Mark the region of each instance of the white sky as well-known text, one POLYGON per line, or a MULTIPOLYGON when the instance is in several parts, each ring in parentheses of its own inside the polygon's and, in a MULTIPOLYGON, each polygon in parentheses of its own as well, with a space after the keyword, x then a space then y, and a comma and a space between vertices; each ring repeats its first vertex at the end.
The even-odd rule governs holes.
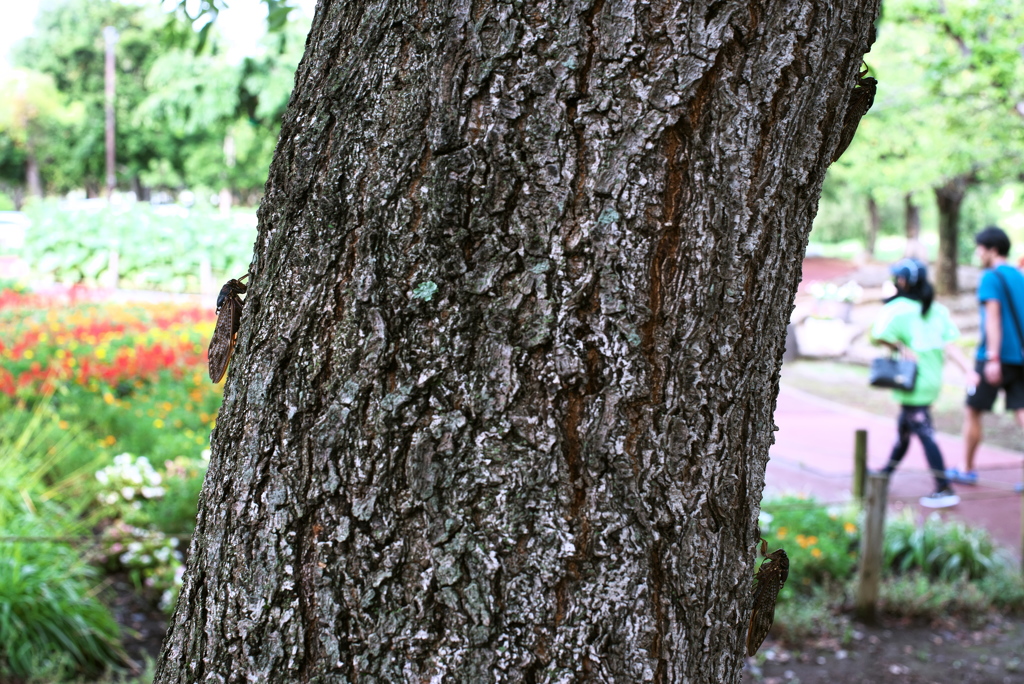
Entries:
MULTIPOLYGON (((257 42, 265 31, 266 7, 260 0, 227 0, 229 8, 221 12, 218 18, 219 30, 232 47, 229 54, 241 57, 255 52, 257 42)), ((10 50, 16 42, 32 33, 34 29, 34 21, 39 10, 41 0, 19 0, 4 2, 3 20, 0 24, 0 71, 8 67, 10 50)), ((307 16, 312 17, 315 8, 316 0, 296 0, 292 3, 297 5, 307 16)), ((151 0, 155 4, 160 0, 151 0)))

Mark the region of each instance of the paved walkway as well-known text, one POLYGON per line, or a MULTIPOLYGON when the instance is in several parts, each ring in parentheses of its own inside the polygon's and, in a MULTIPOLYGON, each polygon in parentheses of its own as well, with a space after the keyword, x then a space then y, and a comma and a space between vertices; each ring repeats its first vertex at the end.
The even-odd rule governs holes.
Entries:
MULTIPOLYGON (((780 391, 775 417, 778 430, 766 474, 766 495, 801 492, 824 502, 851 501, 855 430, 868 430, 868 469, 880 469, 887 461, 895 436, 895 412, 891 418, 872 414, 832 402, 783 385, 780 391)), ((976 457, 981 483, 976 486, 954 485, 962 500, 959 506, 941 511, 944 517, 961 519, 972 525, 984 527, 1001 543, 1014 549, 1019 556, 1021 549, 1021 496, 1011 490, 1024 479, 1024 453, 983 445, 976 457)), ((921 445, 914 437, 911 447, 890 483, 889 501, 892 508, 908 506, 922 516, 931 511, 918 505, 920 496, 930 493, 934 486, 921 445)), ((937 440, 948 467, 962 464, 962 442, 959 436, 939 434, 937 440)))

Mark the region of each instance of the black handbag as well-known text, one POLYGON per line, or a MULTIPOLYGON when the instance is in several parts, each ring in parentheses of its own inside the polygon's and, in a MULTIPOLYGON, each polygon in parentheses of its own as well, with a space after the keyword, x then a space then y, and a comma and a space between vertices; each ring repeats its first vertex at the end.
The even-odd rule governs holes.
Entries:
POLYGON ((917 372, 917 365, 914 361, 889 357, 880 357, 872 360, 869 376, 869 385, 875 387, 897 389, 905 391, 912 391, 915 385, 917 372))

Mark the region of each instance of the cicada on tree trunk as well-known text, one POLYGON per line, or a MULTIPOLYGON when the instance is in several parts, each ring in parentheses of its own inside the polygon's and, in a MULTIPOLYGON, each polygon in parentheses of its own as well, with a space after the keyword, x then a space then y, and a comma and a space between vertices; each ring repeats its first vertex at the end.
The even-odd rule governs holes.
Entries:
POLYGON ((237 279, 231 279, 222 287, 217 299, 217 320, 208 351, 210 379, 217 384, 224 376, 230 360, 240 324, 243 301, 238 295, 247 292, 247 287, 243 282, 249 274, 237 279))
POLYGON ((775 606, 778 596, 788 577, 789 567, 789 560, 785 551, 781 548, 769 554, 767 550, 767 541, 761 538, 761 552, 765 557, 755 575, 753 610, 748 627, 746 646, 747 656, 753 656, 764 641, 773 623, 775 606))
POLYGON ((867 76, 869 70, 865 64, 865 69, 859 73, 857 82, 851 95, 844 118, 839 143, 830 162, 834 163, 846 150, 853 140, 861 119, 872 106, 876 93, 878 83, 876 79, 867 76))

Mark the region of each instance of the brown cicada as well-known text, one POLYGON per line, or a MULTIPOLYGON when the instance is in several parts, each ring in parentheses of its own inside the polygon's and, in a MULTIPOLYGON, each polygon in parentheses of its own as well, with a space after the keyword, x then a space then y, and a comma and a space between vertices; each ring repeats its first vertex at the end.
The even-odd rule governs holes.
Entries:
POLYGON ((857 82, 850 97, 844 117, 839 143, 830 162, 834 163, 844 153, 851 143, 854 137, 861 119, 871 107, 877 90, 877 79, 867 76, 869 70, 865 64, 865 69, 859 73, 857 82))
POLYGON ((222 287, 217 299, 217 320, 208 352, 210 378, 215 383, 220 382, 224 375, 230 360, 240 323, 243 301, 238 295, 247 291, 247 286, 240 281, 247 279, 248 274, 238 279, 231 279, 222 287))
POLYGON ((753 656, 764 641, 773 623, 775 606, 778 596, 788 577, 789 567, 789 560, 785 551, 781 548, 769 554, 767 550, 767 541, 761 538, 761 552, 765 557, 755 575, 753 610, 748 627, 746 646, 747 656, 753 656))

